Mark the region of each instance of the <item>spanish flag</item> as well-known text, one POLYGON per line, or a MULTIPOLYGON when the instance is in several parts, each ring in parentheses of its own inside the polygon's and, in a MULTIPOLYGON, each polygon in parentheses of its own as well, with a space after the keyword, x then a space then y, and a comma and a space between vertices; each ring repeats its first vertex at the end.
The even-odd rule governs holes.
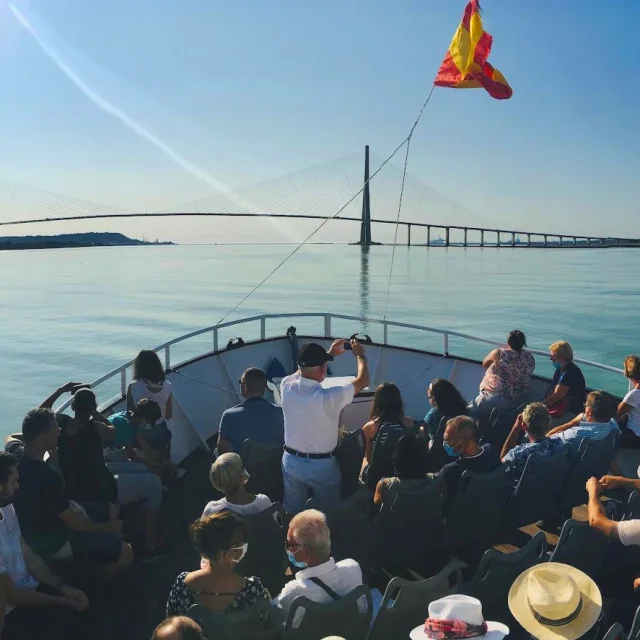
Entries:
POLYGON ((503 75, 487 61, 492 45, 492 36, 484 31, 480 15, 480 9, 479 0, 470 0, 465 10, 462 21, 455 34, 434 83, 437 86, 456 88, 484 88, 495 99, 510 99, 513 92, 503 75))

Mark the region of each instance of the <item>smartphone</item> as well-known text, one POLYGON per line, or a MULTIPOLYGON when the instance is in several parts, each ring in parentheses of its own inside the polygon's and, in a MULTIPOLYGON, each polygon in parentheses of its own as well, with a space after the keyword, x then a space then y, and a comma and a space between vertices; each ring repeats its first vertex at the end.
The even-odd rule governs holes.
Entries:
POLYGON ((351 350, 352 348, 350 342, 351 341, 345 341, 343 346, 345 350, 351 350))

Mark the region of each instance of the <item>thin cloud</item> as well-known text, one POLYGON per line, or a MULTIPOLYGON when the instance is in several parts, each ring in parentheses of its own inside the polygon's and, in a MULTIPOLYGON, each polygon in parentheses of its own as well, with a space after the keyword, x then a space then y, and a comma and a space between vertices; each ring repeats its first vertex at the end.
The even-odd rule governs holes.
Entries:
MULTIPOLYGON (((116 118, 137 135, 153 145, 172 161, 194 177, 204 182, 216 190, 223 193, 247 212, 254 213, 259 213, 259 209, 250 203, 240 198, 225 184, 185 157, 117 106, 102 96, 85 82, 52 45, 44 39, 27 18, 16 6, 9 2, 8 6, 13 15, 20 24, 33 38, 37 44, 46 55, 89 100, 102 110, 116 118)), ((284 232, 291 238, 295 240, 295 236, 287 226, 280 224, 276 219, 265 217, 279 230, 284 232)))

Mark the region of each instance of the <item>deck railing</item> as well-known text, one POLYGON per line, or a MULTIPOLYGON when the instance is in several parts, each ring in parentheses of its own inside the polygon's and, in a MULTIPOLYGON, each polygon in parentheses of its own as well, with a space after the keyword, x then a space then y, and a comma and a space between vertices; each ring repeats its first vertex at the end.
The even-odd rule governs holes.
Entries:
MULTIPOLYGON (((212 354, 225 349, 219 349, 219 334, 222 329, 254 322, 260 322, 260 341, 270 337, 285 336, 280 325, 278 331, 272 335, 267 334, 267 321, 288 318, 317 318, 323 320, 323 328, 320 333, 326 338, 332 338, 332 320, 341 320, 368 325, 382 325, 383 344, 388 345, 388 327, 407 329, 439 335, 442 337, 442 355, 451 355, 449 349, 449 341, 451 337, 458 338, 495 347, 504 346, 504 342, 497 341, 458 332, 413 324, 379 319, 373 319, 334 313, 307 312, 299 313, 266 314, 239 319, 207 327, 181 336, 159 345, 153 349, 164 361, 165 369, 174 368, 182 363, 173 364, 171 358, 171 347, 195 337, 211 333, 212 354)), ((125 397, 127 389, 127 370, 135 362, 131 360, 92 382, 90 386, 93 388, 116 376, 120 376, 120 394, 125 397)), ((575 362, 623 376, 624 370, 589 360, 575 358, 575 362)), ((533 354, 548 356, 548 350, 529 349, 533 354)), ((71 402, 70 397, 55 410, 62 412, 71 402)), ((312 331, 313 336, 320 334, 312 331)), ((191 358, 184 361, 188 362, 191 358)))

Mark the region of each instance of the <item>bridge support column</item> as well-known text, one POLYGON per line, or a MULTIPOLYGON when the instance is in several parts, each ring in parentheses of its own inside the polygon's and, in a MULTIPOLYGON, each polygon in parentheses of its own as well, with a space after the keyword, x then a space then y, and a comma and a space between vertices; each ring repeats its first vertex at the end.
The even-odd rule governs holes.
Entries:
POLYGON ((500 231, 497 231, 497 246, 499 247, 501 243, 501 235, 500 231))
POLYGON ((464 247, 466 248, 468 245, 467 236, 468 238, 468 230, 466 227, 464 230, 464 247))
POLYGON ((578 240, 577 237, 574 237, 573 240, 573 244, 576 245, 577 245, 578 240))
POLYGON ((544 245, 545 247, 548 246, 548 237, 545 233, 544 238, 544 245))
POLYGON ((527 235, 527 245, 530 246, 531 246, 531 235, 529 232, 527 235))
POLYGON ((411 224, 408 224, 407 227, 407 246, 411 246, 411 224))
POLYGON ((484 247, 484 230, 481 230, 480 234, 480 247, 484 247))
POLYGON ((450 227, 446 227, 445 230, 445 246, 448 247, 450 246, 450 227))
POLYGON ((431 227, 429 224, 427 227, 427 246, 430 246, 431 242, 431 227))
POLYGON ((513 232, 512 231, 511 238, 511 246, 514 247, 515 247, 516 243, 516 234, 513 232))
POLYGON ((586 240, 587 244, 587 246, 591 246, 592 245, 592 241, 591 238, 587 238, 586 240))
POLYGON ((364 179, 365 183, 363 192, 362 215, 360 242, 359 244, 367 246, 372 245, 371 228, 370 198, 369 179, 369 147, 368 144, 365 148, 365 162, 364 179))

